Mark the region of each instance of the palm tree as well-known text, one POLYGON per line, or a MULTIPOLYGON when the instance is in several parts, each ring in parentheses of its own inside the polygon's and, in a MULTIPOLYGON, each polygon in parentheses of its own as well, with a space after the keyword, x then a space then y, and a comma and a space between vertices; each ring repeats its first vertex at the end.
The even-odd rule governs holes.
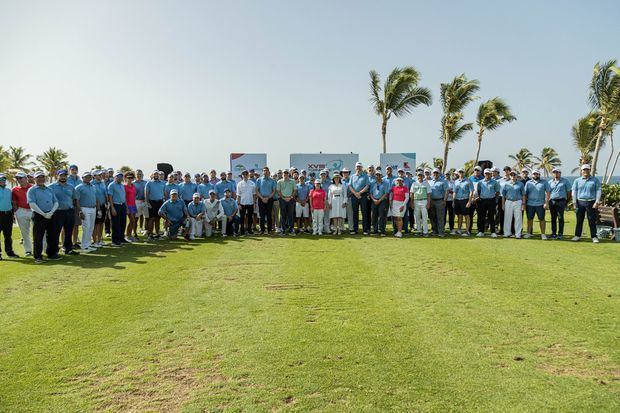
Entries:
POLYGON ((129 172, 134 170, 129 166, 125 166, 127 165, 123 166, 120 166, 122 167, 118 170, 123 173, 129 172))
POLYGON ((474 171, 474 168, 477 163, 473 160, 468 160, 470 161, 465 162, 463 169, 465 170, 465 176, 469 176, 473 175, 474 171))
POLYGON ((417 169, 425 169, 430 168, 430 164, 427 162, 424 162, 420 163, 417 167, 417 169))
POLYGON ((479 83, 476 79, 468 80, 463 73, 453 79, 451 83, 442 83, 440 89, 440 97, 444 114, 441 121, 442 141, 444 144, 444 150, 442 172, 445 172, 444 168, 447 166, 448 155, 451 143, 456 142, 461 139, 466 132, 473 129, 473 123, 461 123, 464 116, 462 112, 467 105, 476 98, 475 94, 479 89, 479 83))
POLYGON ((591 106, 600 116, 597 136, 592 163, 592 175, 596 175, 596 171, 599 154, 603 142, 604 136, 612 130, 620 117, 620 68, 616 64, 616 60, 611 60, 602 64, 598 61, 594 67, 593 74, 590 85, 589 100, 591 106))
POLYGON ((505 123, 514 121, 517 118, 512 115, 510 108, 503 99, 496 97, 483 102, 479 107, 476 122, 478 126, 477 141, 477 148, 475 160, 474 164, 478 163, 482 140, 483 135, 486 130, 495 130, 505 123))
POLYGON ((50 181, 54 179, 57 171, 61 169, 66 168, 67 164, 67 153, 58 148, 52 147, 48 149, 40 155, 36 157, 37 161, 41 164, 41 167, 45 170, 49 177, 50 181))
POLYGON ((536 156, 534 157, 538 162, 538 167, 544 171, 544 176, 548 177, 554 167, 561 166, 562 164, 557 152, 552 147, 546 147, 542 149, 540 158, 536 156))
POLYGON ((532 164, 532 159, 533 155, 529 149, 525 148, 521 148, 517 154, 513 155, 509 155, 509 158, 515 161, 515 165, 514 166, 516 170, 520 170, 524 168, 530 168, 532 164))
POLYGON ((10 166, 10 161, 8 151, 4 149, 4 148, 1 144, 0 147, 0 171, 6 171, 10 166))
MULTIPOLYGON (((596 144, 596 142, 598 133, 599 115, 593 112, 583 117, 578 119, 571 129, 571 133, 573 145, 580 153, 580 161, 579 165, 588 164, 592 162, 592 153, 596 144)), ((579 167, 577 167, 572 172, 579 171, 579 167)))
POLYGON ((25 152, 27 151, 22 147, 17 147, 9 146, 8 156, 10 163, 10 168, 13 169, 24 172, 29 172, 28 168, 31 164, 30 159, 33 156, 25 152))
POLYGON ((373 70, 369 72, 371 80, 370 84, 371 96, 370 100, 372 103, 375 111, 381 118, 381 129, 383 153, 386 153, 387 146, 386 142, 387 124, 392 115, 400 117, 410 113, 416 107, 421 104, 429 106, 432 102, 431 92, 428 88, 418 87, 420 76, 415 68, 410 66, 402 68, 396 67, 390 74, 382 87, 380 84, 380 78, 377 72, 373 70))
POLYGON ((437 168, 443 171, 444 164, 443 163, 443 159, 441 158, 433 158, 433 167, 436 168, 437 168))

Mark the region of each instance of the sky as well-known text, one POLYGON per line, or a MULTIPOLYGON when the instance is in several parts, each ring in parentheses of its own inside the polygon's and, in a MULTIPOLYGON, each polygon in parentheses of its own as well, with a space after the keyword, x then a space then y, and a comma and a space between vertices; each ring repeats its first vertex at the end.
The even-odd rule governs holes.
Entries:
MULTIPOLYGON (((439 87, 461 73, 480 81, 479 99, 465 110, 466 121, 474 122, 478 104, 497 95, 507 100, 518 120, 485 135, 480 156, 501 165, 509 163, 508 156, 525 146, 537 155, 545 145, 557 149, 567 172, 578 164, 578 154, 571 144, 570 131, 576 119, 588 113, 587 89, 595 62, 620 58, 620 9, 614 1, 502 1, 245 1, 57 1, 0 0, 0 145, 23 146, 35 156, 53 145, 67 151, 71 162, 88 169, 97 164, 116 168, 122 165, 151 170, 157 162, 171 162, 176 169, 193 172, 228 169, 230 152, 266 152, 271 169, 289 166, 289 154, 309 152, 358 153, 363 163, 377 163, 381 149, 380 122, 369 101, 369 70, 377 70, 384 78, 394 67, 413 66, 421 73, 420 85, 432 89, 433 106, 421 106, 404 118, 392 118, 388 126, 388 152, 415 152, 419 163, 441 156, 439 87)), ((451 148, 448 164, 454 168, 475 157, 475 134, 473 130, 451 148)), ((610 149, 604 148, 603 161, 610 149)))

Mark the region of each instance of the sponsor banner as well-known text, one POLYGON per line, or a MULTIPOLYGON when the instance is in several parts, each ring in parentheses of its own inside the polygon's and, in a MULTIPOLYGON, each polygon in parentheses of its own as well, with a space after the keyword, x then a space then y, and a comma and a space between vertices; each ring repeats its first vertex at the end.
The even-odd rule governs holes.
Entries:
POLYGON ((401 167, 404 171, 415 171, 416 165, 416 153, 380 153, 380 164, 383 172, 387 166, 391 166, 395 172, 401 167))
POLYGON ((243 170, 255 170, 262 174, 262 169, 267 163, 267 154, 245 153, 230 153, 230 170, 236 178, 243 170))
POLYGON ((314 172, 318 176, 321 170, 328 169, 332 173, 347 168, 352 171, 354 170, 355 164, 359 159, 359 155, 350 153, 346 154, 327 154, 320 153, 316 154, 290 154, 290 166, 295 167, 300 170, 304 169, 309 173, 314 172))

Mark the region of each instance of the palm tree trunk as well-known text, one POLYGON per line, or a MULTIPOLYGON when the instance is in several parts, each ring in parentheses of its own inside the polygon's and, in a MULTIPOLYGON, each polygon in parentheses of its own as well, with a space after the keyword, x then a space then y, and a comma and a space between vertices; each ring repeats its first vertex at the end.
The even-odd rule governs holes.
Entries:
POLYGON ((606 127, 605 122, 601 121, 599 128, 598 134, 594 151, 594 154, 591 167, 591 172, 592 176, 596 176, 596 171, 599 154, 601 147, 603 137, 606 127))
POLYGON ((478 164, 479 157, 481 146, 483 131, 483 130, 481 127, 477 135, 477 148, 476 155, 474 163, 474 166, 478 164))
POLYGON ((383 153, 386 153, 386 141, 387 123, 387 119, 384 115, 382 122, 382 126, 381 131, 382 135, 382 139, 383 153))
POLYGON ((614 154, 614 148, 613 133, 613 129, 612 129, 609 134, 611 148, 609 157, 606 163, 605 170, 603 177, 604 178, 607 176, 609 167, 614 154))
POLYGON ((444 174, 446 170, 447 166, 448 155, 449 151, 449 142, 446 141, 444 148, 444 152, 442 170, 442 174, 444 174))
POLYGON ((605 182, 607 184, 611 183, 610 182, 620 157, 620 150, 618 150, 618 152, 616 154, 615 160, 613 165, 605 182))

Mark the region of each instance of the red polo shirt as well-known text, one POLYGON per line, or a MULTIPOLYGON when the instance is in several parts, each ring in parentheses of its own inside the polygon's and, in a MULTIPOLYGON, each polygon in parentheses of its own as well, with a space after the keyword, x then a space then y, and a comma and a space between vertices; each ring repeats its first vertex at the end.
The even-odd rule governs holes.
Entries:
POLYGON ((12 189, 12 200, 17 204, 18 208, 30 209, 29 205, 27 201, 27 191, 33 186, 28 183, 26 187, 17 186, 12 189))

